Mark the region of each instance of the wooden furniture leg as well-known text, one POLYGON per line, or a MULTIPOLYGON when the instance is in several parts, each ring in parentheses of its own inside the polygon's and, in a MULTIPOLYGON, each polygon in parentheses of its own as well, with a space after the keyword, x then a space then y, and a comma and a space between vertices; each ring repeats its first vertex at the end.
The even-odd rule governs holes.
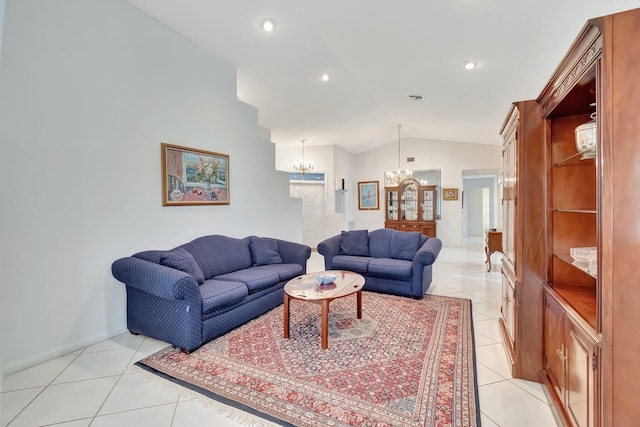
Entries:
POLYGON ((356 293, 357 301, 357 319, 362 319, 362 293, 363 292, 359 291, 356 293))
POLYGON ((490 272, 491 270, 491 260, 490 258, 491 254, 489 251, 489 247, 487 246, 485 246, 486 259, 487 267, 487 272, 490 272))
POLYGON ((289 337, 289 332, 290 318, 289 307, 290 297, 289 295, 285 293, 284 296, 284 316, 283 314, 284 322, 284 330, 283 337, 286 339, 290 338, 289 337))
POLYGON ((329 300, 322 300, 322 317, 321 334, 322 348, 323 350, 328 348, 328 320, 329 304, 329 300))

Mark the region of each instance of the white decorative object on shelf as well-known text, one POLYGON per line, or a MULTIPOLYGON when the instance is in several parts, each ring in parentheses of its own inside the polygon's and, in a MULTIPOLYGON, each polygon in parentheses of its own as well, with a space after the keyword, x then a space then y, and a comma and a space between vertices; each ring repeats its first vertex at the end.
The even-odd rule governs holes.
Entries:
POLYGON ((591 264, 597 261, 597 247, 579 247, 577 248, 570 248, 570 254, 573 259, 578 262, 587 263, 591 264))
POLYGON ((597 142, 597 132, 596 113, 592 113, 591 116, 592 121, 583 124, 575 128, 576 142, 576 146, 579 152, 582 153, 581 159, 595 158, 597 142))

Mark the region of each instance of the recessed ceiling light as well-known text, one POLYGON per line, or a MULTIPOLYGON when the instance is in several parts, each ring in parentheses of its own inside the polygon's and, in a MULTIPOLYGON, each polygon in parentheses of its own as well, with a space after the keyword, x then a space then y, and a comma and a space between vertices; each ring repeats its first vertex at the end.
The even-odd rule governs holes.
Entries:
POLYGON ((475 69, 478 65, 478 61, 474 60, 467 60, 463 62, 464 68, 467 70, 471 70, 475 69))
POLYGON ((272 18, 265 18, 260 21, 259 26, 262 29, 267 32, 270 32, 274 30, 276 26, 276 21, 272 18))
POLYGON ((324 82, 328 82, 330 80, 330 76, 326 73, 323 73, 321 76, 321 80, 324 82))

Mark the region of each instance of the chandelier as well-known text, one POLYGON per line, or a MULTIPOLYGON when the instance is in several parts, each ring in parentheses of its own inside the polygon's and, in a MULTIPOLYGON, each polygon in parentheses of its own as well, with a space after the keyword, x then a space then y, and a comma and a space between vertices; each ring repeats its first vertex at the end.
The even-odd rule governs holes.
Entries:
POLYGON ((389 171, 385 172, 385 186, 397 186, 406 180, 412 178, 412 171, 408 169, 404 171, 400 169, 400 136, 401 126, 399 123, 398 128, 398 169, 395 171, 389 171))
POLYGON ((302 161, 296 161, 293 166, 294 170, 300 172, 302 175, 313 170, 313 165, 310 161, 305 163, 304 152, 304 145, 306 141, 307 140, 303 140, 301 141, 302 145, 302 161))

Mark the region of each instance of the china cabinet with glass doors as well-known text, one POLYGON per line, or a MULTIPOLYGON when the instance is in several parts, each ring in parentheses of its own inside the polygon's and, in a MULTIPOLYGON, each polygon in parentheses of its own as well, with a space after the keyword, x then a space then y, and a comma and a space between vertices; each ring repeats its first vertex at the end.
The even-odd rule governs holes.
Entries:
POLYGON ((393 229, 403 231, 418 231, 430 237, 436 237, 437 194, 435 185, 422 185, 417 181, 413 179, 406 179, 397 186, 393 186, 385 187, 386 201, 385 205, 386 207, 385 228, 393 229))

